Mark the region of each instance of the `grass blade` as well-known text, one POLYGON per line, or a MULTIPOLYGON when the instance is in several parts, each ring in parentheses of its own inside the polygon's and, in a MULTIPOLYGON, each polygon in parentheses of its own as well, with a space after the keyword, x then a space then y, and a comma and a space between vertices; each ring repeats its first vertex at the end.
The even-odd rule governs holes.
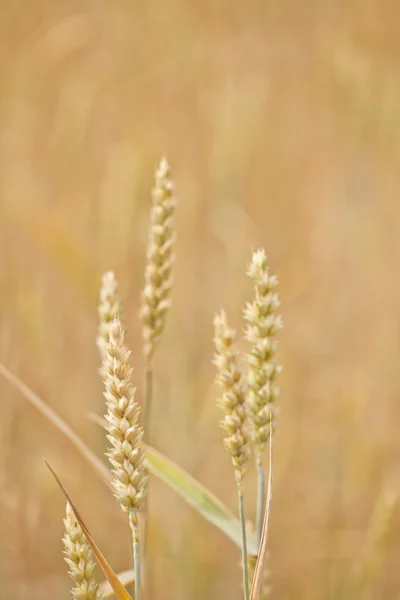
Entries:
MULTIPOLYGON (((241 544, 241 533, 239 521, 223 503, 194 478, 172 461, 153 448, 146 445, 146 457, 148 470, 170 487, 183 499, 194 508, 209 522, 218 528, 240 548, 241 544)), ((106 484, 111 488, 111 474, 107 467, 66 423, 38 396, 16 376, 0 363, 0 374, 12 385, 17 388, 28 401, 34 406, 71 441, 74 446, 91 465, 106 484)), ((249 555, 258 555, 258 549, 255 535, 249 535, 247 541, 249 555)), ((101 419, 97 418, 95 420, 101 423, 101 419)))
POLYGON ((263 578, 262 575, 267 552, 268 531, 270 512, 272 497, 272 420, 270 417, 269 455, 269 471, 267 495, 264 518, 259 551, 250 594, 250 600, 259 600, 261 591, 263 578))
POLYGON ((60 431, 66 436, 75 447, 86 459, 91 465, 106 485, 111 488, 111 476, 108 468, 71 428, 63 419, 34 392, 15 375, 8 370, 1 362, 0 365, 0 374, 13 386, 20 391, 23 396, 36 408, 60 431))
MULTIPOLYGON (((239 521, 220 500, 195 479, 175 463, 150 446, 146 446, 146 459, 149 470, 162 481, 175 491, 183 499, 197 510, 206 520, 214 525, 236 544, 241 549, 241 531, 239 521)), ((257 545, 255 535, 249 536, 247 541, 248 551, 250 555, 257 555, 257 545)))
POLYGON ((81 517, 70 496, 66 489, 53 469, 46 460, 45 463, 53 475, 62 491, 66 499, 69 503, 73 510, 76 518, 84 533, 88 542, 92 549, 94 554, 108 581, 114 592, 119 600, 132 600, 132 598, 126 590, 94 541, 81 517))

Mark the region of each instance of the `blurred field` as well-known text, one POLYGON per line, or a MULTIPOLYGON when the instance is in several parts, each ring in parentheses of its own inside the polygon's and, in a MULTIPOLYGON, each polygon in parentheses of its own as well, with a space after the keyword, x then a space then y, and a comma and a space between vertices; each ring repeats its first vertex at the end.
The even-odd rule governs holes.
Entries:
MULTIPOLYGON (((169 156, 179 199, 177 256, 172 314, 156 361, 155 446, 189 470, 235 510, 235 488, 230 461, 222 449, 212 365, 212 315, 223 305, 239 330, 243 305, 252 292, 244 270, 252 250, 263 244, 279 277, 285 328, 281 336, 280 357, 283 365, 280 424, 275 440, 275 474, 270 546, 272 599, 344 599, 343 586, 360 557, 371 516, 382 490, 400 489, 400 274, 400 5, 397 0, 219 1, 204 0, 130 1, 3 0, 0 6, 0 184, 0 359, 42 396, 100 455, 104 450, 103 434, 84 414, 104 411, 95 340, 97 295, 101 273, 112 268, 120 281, 139 395, 142 391, 141 332, 138 317, 153 170, 162 154, 169 156)), ((122 512, 71 446, 5 382, 0 380, 0 600, 67 599, 70 585, 61 553, 63 499, 43 464, 43 455, 53 463, 72 492, 88 524, 114 569, 130 567, 129 532, 122 512)), ((241 598, 238 549, 154 479, 151 497, 152 599, 241 598)), ((389 537, 388 558, 367 599, 399 599, 400 518, 397 513, 389 537)), ((255 518, 249 497, 255 488, 253 473, 248 482, 248 518, 255 518)))

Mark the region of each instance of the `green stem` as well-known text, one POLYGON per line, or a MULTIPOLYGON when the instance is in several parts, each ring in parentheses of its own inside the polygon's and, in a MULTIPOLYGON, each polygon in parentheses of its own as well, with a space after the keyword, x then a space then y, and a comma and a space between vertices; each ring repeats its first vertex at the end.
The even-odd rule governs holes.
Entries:
POLYGON ((238 482, 238 488, 239 510, 241 530, 242 550, 242 558, 243 580, 244 596, 244 600, 249 600, 249 585, 248 562, 247 551, 246 528, 245 518, 244 503, 244 493, 243 486, 242 482, 238 482))
POLYGON ((264 468, 262 462, 262 458, 261 454, 259 454, 256 461, 257 475, 257 496, 256 519, 256 531, 257 541, 258 547, 260 544, 264 517, 265 505, 265 473, 264 468))
POLYGON ((131 511, 129 515, 129 520, 132 536, 133 555, 134 565, 135 587, 135 600, 141 600, 141 573, 140 550, 140 532, 138 520, 136 511, 131 511))

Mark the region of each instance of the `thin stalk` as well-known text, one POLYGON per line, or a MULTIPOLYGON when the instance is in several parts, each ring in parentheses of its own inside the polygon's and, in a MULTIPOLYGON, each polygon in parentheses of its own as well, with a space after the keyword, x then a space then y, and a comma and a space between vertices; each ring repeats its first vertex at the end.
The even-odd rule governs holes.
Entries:
POLYGON ((249 585, 248 562, 247 551, 246 528, 245 518, 244 503, 244 491, 242 482, 238 482, 238 490, 239 510, 241 530, 242 548, 242 558, 243 580, 244 596, 244 600, 249 600, 249 585))
POLYGON ((129 520, 132 536, 133 558, 134 564, 135 586, 135 600, 141 600, 141 573, 140 550, 140 531, 139 524, 136 511, 131 511, 129 515, 129 520))
POLYGON ((257 543, 259 547, 261 539, 264 516, 265 506, 265 472, 264 467, 262 463, 262 457, 260 453, 257 457, 256 465, 257 471, 257 496, 256 519, 256 529, 257 543))

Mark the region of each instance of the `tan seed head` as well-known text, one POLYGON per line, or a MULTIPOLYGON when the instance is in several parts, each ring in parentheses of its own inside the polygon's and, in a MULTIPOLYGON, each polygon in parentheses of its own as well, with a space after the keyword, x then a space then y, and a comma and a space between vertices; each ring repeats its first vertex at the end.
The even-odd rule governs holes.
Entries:
POLYGON ((277 362, 275 356, 277 348, 277 343, 274 339, 275 333, 283 327, 281 317, 276 315, 276 311, 279 306, 279 297, 274 291, 277 284, 277 278, 270 275, 268 261, 264 250, 260 249, 251 256, 253 257, 248 269, 248 274, 254 283, 255 295, 253 302, 247 304, 244 311, 244 316, 247 324, 245 336, 252 346, 247 357, 249 367, 248 374, 248 404, 252 425, 252 430, 257 460, 261 461, 261 456, 270 434, 270 419, 275 420, 276 414, 275 402, 279 394, 279 390, 276 384, 276 379, 281 371, 281 367, 277 362))
POLYGON ((149 239, 147 253, 147 262, 145 272, 145 284, 142 296, 141 318, 143 326, 144 352, 147 363, 150 363, 165 326, 167 312, 171 302, 170 297, 172 282, 173 247, 175 238, 174 227, 174 215, 176 204, 173 183, 171 179, 170 170, 167 160, 163 157, 155 173, 155 183, 152 194, 151 222, 149 232, 149 239))
POLYGON ((64 519, 65 533, 63 539, 65 560, 69 568, 69 573, 76 586, 71 591, 74 600, 101 600, 102 596, 98 590, 98 585, 95 580, 94 575, 94 570, 96 565, 92 551, 80 526, 76 519, 71 506, 67 502, 66 511, 66 518, 64 519))
POLYGON ((217 404, 224 410, 225 415, 220 425, 225 435, 224 440, 225 448, 231 456, 235 470, 236 479, 240 484, 245 473, 245 465, 250 453, 248 441, 246 408, 245 403, 245 395, 238 358, 238 352, 234 345, 234 339, 235 331, 228 326, 225 312, 221 311, 214 319, 215 334, 214 339, 216 351, 214 357, 214 363, 217 369, 216 381, 221 391, 221 395, 217 404))
POLYGON ((146 497, 148 476, 144 464, 145 452, 142 444, 143 430, 139 423, 140 406, 135 399, 135 389, 131 381, 132 369, 128 364, 130 353, 128 349, 124 344, 124 333, 118 318, 113 321, 110 328, 108 345, 104 365, 105 396, 107 407, 106 422, 107 437, 111 445, 106 455, 109 459, 114 477, 113 484, 115 494, 125 512, 137 511, 142 507, 146 497))

